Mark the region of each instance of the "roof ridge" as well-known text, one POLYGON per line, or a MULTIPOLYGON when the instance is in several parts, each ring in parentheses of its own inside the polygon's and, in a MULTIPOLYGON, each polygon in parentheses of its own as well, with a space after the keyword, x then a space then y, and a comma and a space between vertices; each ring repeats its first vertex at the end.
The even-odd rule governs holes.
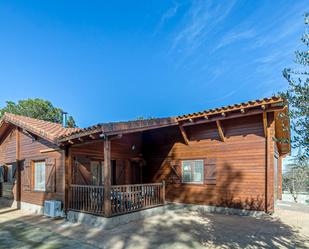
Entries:
MULTIPOLYGON (((7 116, 11 116, 11 115, 16 117, 20 117, 33 120, 44 123, 48 123, 56 125, 62 125, 59 123, 53 122, 40 119, 27 116, 23 115, 16 114, 8 112, 5 112, 4 115, 7 116)), ((63 128, 65 128, 64 126, 63 128)))
POLYGON ((19 117, 24 118, 38 122, 44 124, 48 123, 49 124, 56 125, 64 129, 80 129, 76 127, 77 128, 69 127, 63 127, 61 123, 58 123, 44 120, 40 119, 27 116, 23 115, 16 114, 8 112, 6 112, 5 111, 4 116, 11 116, 15 117, 14 116, 18 118, 19 117))
POLYGON ((6 111, 1 119, 1 123, 0 124, 1 126, 3 121, 7 121, 15 125, 30 131, 46 139, 51 141, 56 142, 57 138, 63 135, 74 131, 77 131, 81 128, 67 128, 58 123, 43 120, 25 116, 11 113, 7 112, 6 111))

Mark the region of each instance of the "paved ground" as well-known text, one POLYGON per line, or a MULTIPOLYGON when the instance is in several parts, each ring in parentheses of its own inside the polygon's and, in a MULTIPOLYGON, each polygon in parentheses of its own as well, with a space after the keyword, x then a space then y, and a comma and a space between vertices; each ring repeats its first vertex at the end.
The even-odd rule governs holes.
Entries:
POLYGON ((255 218, 205 213, 194 211, 183 210, 169 211, 165 215, 155 216, 144 221, 135 222, 111 230, 103 231, 99 229, 76 224, 71 224, 62 220, 51 220, 40 216, 32 215, 19 211, 0 207, 0 248, 97 248, 113 248, 117 249, 130 248, 171 248, 175 249, 180 248, 309 248, 309 213, 305 212, 280 209, 274 217, 255 218))

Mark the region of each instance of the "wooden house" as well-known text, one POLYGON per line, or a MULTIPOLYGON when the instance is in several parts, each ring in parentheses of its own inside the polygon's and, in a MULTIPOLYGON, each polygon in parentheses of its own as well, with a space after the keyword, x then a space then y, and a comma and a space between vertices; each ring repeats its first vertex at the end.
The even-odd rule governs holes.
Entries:
POLYGON ((2 118, 0 124, 0 195, 11 198, 21 207, 41 208, 48 199, 61 200, 65 212, 70 210, 108 217, 162 205, 167 202, 186 203, 264 211, 270 213, 274 211, 274 202, 281 197, 281 187, 282 177, 281 170, 282 158, 290 152, 290 143, 277 142, 289 138, 289 122, 283 117, 287 111, 287 103, 279 97, 272 97, 175 117, 98 124, 84 129, 62 127, 62 125, 6 113, 2 118))

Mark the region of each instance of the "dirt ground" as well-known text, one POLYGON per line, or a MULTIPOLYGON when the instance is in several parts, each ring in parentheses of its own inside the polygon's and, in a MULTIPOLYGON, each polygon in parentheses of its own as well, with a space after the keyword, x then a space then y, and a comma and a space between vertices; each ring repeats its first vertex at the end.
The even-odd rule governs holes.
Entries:
POLYGON ((134 222, 109 230, 103 230, 79 224, 72 224, 63 220, 53 220, 37 215, 33 215, 17 210, 0 207, 0 248, 87 248, 113 248, 117 249, 130 248, 142 248, 146 249, 155 248, 239 248, 309 248, 309 213, 302 210, 293 211, 279 208, 273 217, 254 218, 250 217, 206 213, 181 209, 168 211, 164 215, 154 216, 142 221, 134 222))

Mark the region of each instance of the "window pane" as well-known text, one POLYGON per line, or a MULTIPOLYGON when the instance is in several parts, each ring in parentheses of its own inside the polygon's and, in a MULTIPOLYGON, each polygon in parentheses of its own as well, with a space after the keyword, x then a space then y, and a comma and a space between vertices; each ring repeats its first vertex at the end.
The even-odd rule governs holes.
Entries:
POLYGON ((199 183, 203 183, 204 176, 203 175, 203 160, 185 160, 187 161, 182 161, 182 181, 185 182, 199 183))
POLYGON ((203 161, 195 161, 194 168, 194 182, 203 182, 203 161))
POLYGON ((184 172, 183 175, 183 181, 186 182, 191 182, 192 181, 192 177, 191 172, 184 172))
POLYGON ((192 161, 183 161, 182 164, 183 181, 184 182, 192 182, 192 172, 193 166, 192 161))
POLYGON ((34 165, 35 168, 34 173, 34 190, 43 191, 45 191, 45 162, 35 162, 34 165))

